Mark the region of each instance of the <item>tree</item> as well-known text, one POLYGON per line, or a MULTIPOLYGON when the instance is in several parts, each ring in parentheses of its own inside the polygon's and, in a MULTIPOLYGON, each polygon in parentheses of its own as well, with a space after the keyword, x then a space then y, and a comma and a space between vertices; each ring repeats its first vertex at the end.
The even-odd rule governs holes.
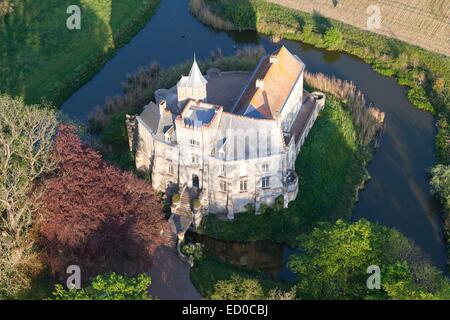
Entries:
POLYGON ((36 180, 52 170, 54 166, 51 156, 54 135, 57 124, 56 116, 53 110, 47 106, 26 106, 22 99, 13 99, 5 95, 0 95, 0 298, 13 297, 30 284, 30 276, 39 264, 34 247, 34 243, 30 230, 35 220, 38 207, 36 204, 42 192, 36 187, 36 180))
POLYGON ((5 16, 13 12, 16 4, 15 3, 16 0, 4 0, 0 1, 0 17, 5 16))
POLYGON ((439 198, 445 207, 447 211, 450 211, 450 166, 441 165, 437 165, 431 169, 431 173, 432 177, 430 181, 431 188, 431 192, 439 198))
POLYGON ((97 274, 114 271, 124 274, 135 274, 148 270, 154 250, 161 242, 160 233, 165 222, 160 200, 150 185, 129 172, 125 172, 103 160, 96 151, 82 143, 73 125, 61 125, 58 130, 54 153, 54 158, 58 165, 56 172, 44 181, 45 192, 43 196, 42 218, 39 225, 40 243, 43 249, 43 256, 55 275, 65 275, 66 268, 73 264, 80 266, 84 279, 97 274))
POLYGON ((441 202, 445 210, 444 215, 444 227, 446 234, 446 238, 450 240, 450 166, 439 164, 432 168, 431 173, 430 185, 432 194, 436 196, 441 202))
POLYGON ((267 300, 296 300, 296 295, 295 288, 290 289, 292 290, 287 291, 283 291, 279 289, 273 289, 269 291, 268 295, 267 300))
POLYGON ((297 292, 301 298, 310 299, 386 299, 443 298, 450 293, 449 281, 434 267, 427 261, 416 247, 397 231, 363 220, 351 224, 338 220, 335 225, 325 223, 314 229, 311 234, 300 237, 300 246, 305 252, 301 255, 293 256, 289 262, 289 268, 298 275, 297 292), (381 290, 369 290, 365 284, 369 275, 365 272, 370 265, 378 265, 381 270, 381 290))
POLYGON ((81 289, 71 289, 65 290, 62 285, 57 284, 50 300, 150 300, 151 298, 148 292, 148 288, 151 283, 151 278, 145 274, 141 274, 136 277, 128 277, 114 273, 111 273, 106 275, 99 275, 95 277, 90 285, 81 289))
POLYGON ((343 35, 341 31, 337 28, 335 27, 331 27, 333 28, 328 29, 325 34, 324 37, 324 43, 328 49, 339 49, 341 46, 343 42, 343 35))
POLYGON ((218 281, 214 286, 214 291, 210 297, 213 300, 260 300, 266 298, 262 287, 258 280, 253 278, 247 278, 236 275, 232 275, 231 279, 218 281))

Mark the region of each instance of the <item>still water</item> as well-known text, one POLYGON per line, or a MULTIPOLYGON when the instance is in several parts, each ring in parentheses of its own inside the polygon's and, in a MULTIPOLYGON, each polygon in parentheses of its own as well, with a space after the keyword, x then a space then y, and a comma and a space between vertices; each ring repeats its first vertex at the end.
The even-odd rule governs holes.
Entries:
MULTIPOLYGON (((201 58, 206 58, 213 49, 220 47, 225 55, 230 55, 241 46, 258 44, 264 46, 268 53, 283 45, 302 59, 310 72, 320 72, 354 82, 372 103, 386 113, 386 129, 380 141, 381 147, 375 152, 373 161, 369 165, 368 170, 372 178, 361 193, 354 210, 353 219, 365 218, 397 229, 414 241, 431 259, 434 264, 445 271, 447 257, 441 219, 436 206, 433 202, 429 190, 426 171, 434 163, 434 150, 435 122, 430 114, 416 109, 407 100, 404 88, 398 85, 394 79, 381 76, 359 59, 346 54, 322 51, 295 41, 283 41, 275 44, 271 42, 270 38, 253 32, 225 32, 215 30, 204 25, 189 13, 187 0, 163 0, 157 12, 140 32, 126 45, 98 72, 96 76, 77 91, 62 105, 62 110, 74 118, 85 121, 96 105, 104 104, 106 97, 123 93, 121 83, 125 80, 127 75, 155 60, 165 67, 191 60, 194 54, 201 58)), ((286 271, 283 267, 290 252, 289 249, 280 247, 281 252, 274 253, 273 259, 279 262, 282 278, 286 271)), ((258 259, 258 254, 252 254, 253 258, 258 259)), ((267 258, 262 255, 261 261, 267 258)))

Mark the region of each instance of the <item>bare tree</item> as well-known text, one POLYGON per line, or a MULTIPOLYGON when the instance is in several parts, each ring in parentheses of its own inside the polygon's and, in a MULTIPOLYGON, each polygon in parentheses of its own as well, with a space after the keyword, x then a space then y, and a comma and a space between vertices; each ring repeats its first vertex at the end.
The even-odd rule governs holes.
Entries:
POLYGON ((36 265, 36 254, 33 248, 34 242, 30 234, 30 230, 37 211, 36 201, 39 197, 39 193, 35 187, 36 179, 54 168, 51 153, 54 135, 57 123, 56 115, 54 111, 47 107, 35 106, 26 106, 21 99, 13 99, 5 95, 0 95, 0 298, 13 296, 28 285, 30 272, 36 265))

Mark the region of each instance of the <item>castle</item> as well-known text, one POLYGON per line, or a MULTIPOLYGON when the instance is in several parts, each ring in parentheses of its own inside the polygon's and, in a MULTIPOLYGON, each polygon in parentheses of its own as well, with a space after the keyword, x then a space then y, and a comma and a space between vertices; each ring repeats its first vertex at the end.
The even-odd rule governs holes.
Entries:
MULTIPOLYGON (((136 154, 136 167, 140 170, 151 172, 151 181, 154 188, 160 191, 166 191, 170 188, 178 188, 183 202, 184 194, 194 195, 196 205, 190 204, 192 211, 200 217, 193 217, 196 225, 204 213, 226 214, 229 219, 233 219, 235 214, 244 211, 247 205, 252 204, 258 213, 261 204, 272 205, 277 198, 283 198, 284 207, 298 195, 298 178, 295 172, 295 160, 325 101, 325 96, 320 93, 309 93, 303 90, 304 63, 295 55, 291 54, 284 46, 273 53, 262 58, 253 74, 241 72, 221 72, 217 69, 209 70, 206 76, 202 74, 195 60, 188 76, 182 76, 174 88, 156 90, 155 95, 156 103, 150 102, 139 116, 127 116, 130 147, 136 154)), ((171 208, 181 208, 176 204, 171 208)))

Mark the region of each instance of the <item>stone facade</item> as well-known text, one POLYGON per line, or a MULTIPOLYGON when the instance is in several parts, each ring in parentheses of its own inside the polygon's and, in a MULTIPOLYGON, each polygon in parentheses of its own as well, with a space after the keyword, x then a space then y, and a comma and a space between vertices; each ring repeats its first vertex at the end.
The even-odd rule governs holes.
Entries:
MULTIPOLYGON (((208 92, 207 86, 214 87, 214 78, 202 76, 195 60, 189 76, 182 77, 176 87, 169 89, 161 89, 156 92, 156 103, 150 102, 139 116, 127 116, 130 138, 130 147, 136 151, 136 165, 139 170, 150 170, 154 189, 165 191, 170 187, 198 189, 201 208, 195 211, 225 214, 231 220, 236 213, 244 211, 247 205, 252 204, 258 213, 261 204, 272 205, 278 197, 283 197, 285 206, 298 195, 298 178, 295 172, 295 160, 320 110, 324 106, 325 96, 320 93, 309 93, 303 90, 304 63, 283 47, 271 55, 262 58, 255 72, 247 77, 247 83, 243 83, 240 96, 228 97, 233 103, 228 106, 221 105, 214 100, 213 92, 208 92)), ((227 77, 235 79, 238 75, 231 73, 219 73, 221 83, 226 83, 227 77)), ((227 90, 225 86, 219 89, 222 97, 227 90)))

